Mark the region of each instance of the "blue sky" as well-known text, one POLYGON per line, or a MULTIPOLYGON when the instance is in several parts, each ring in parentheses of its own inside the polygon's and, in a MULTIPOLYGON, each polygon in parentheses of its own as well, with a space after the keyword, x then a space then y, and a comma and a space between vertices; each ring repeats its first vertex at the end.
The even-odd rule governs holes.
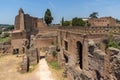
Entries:
POLYGON ((46 10, 48 8, 50 9, 54 18, 53 24, 54 23, 59 23, 62 17, 64 17, 65 20, 70 20, 74 17, 88 17, 90 13, 94 12, 98 12, 99 13, 99 17, 106 16, 110 16, 120 19, 120 0, 0 0, 0 24, 14 24, 14 21, 15 17, 18 13, 19 8, 23 8, 24 12, 30 14, 32 16, 33 16, 41 18, 43 17, 46 10))

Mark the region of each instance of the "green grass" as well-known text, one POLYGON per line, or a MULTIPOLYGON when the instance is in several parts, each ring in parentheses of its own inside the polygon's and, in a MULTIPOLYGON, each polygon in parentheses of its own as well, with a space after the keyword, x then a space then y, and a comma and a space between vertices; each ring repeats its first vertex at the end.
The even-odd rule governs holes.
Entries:
POLYGON ((29 71, 27 72, 31 72, 35 70, 38 65, 39 64, 33 64, 29 66, 29 71))
POLYGON ((53 62, 48 62, 49 66, 50 66, 54 69, 56 70, 60 70, 61 69, 60 66, 59 66, 57 61, 51 61, 53 62))
POLYGON ((4 38, 0 38, 0 42, 5 42, 9 41, 10 38, 8 37, 4 38))

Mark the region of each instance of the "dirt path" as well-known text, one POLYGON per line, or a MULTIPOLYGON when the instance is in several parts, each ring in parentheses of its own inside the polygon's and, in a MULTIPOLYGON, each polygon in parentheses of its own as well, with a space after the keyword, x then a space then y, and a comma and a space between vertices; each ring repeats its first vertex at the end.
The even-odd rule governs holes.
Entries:
POLYGON ((39 69, 37 73, 38 76, 39 74, 40 80, 56 80, 54 79, 53 79, 51 71, 50 71, 47 63, 44 57, 42 60, 41 58, 39 65, 39 69))
POLYGON ((52 77, 52 75, 51 71, 50 71, 46 61, 45 59, 41 59, 38 65, 37 65, 35 70, 34 71, 22 74, 17 71, 17 68, 20 61, 21 61, 20 58, 19 58, 14 55, 7 55, 9 56, 0 57, 0 80, 54 80, 52 77))

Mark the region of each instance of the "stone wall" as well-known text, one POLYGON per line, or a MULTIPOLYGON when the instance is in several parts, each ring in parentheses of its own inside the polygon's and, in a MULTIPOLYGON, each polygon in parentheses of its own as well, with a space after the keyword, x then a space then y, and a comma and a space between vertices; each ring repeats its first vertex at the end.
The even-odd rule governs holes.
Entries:
POLYGON ((19 13, 16 17, 15 20, 15 30, 26 30, 24 31, 33 33, 38 29, 39 30, 41 28, 45 27, 45 24, 43 20, 36 17, 33 17, 28 14, 24 14, 23 10, 21 9, 20 8, 19 13))
POLYGON ((95 50, 93 54, 91 55, 92 54, 88 54, 88 69, 91 71, 89 71, 94 79, 101 80, 104 76, 104 71, 105 73, 104 69, 105 65, 104 66, 105 60, 105 58, 106 54, 100 50, 95 50))
POLYGON ((19 16, 18 14, 15 18, 15 22, 14 29, 16 30, 20 30, 20 21, 19 16))
POLYGON ((18 49, 18 53, 23 54, 21 53, 26 53, 26 49, 27 45, 26 47, 27 39, 13 39, 11 40, 11 44, 12 52, 10 53, 15 53, 13 51, 15 50, 13 49, 18 49), (24 50, 23 51, 23 49, 24 49, 24 50))
POLYGON ((10 53, 11 45, 10 43, 0 43, 0 55, 4 53, 10 53))
POLYGON ((32 65, 37 64, 39 61, 39 57, 40 59, 39 54, 39 53, 37 49, 33 48, 31 48, 31 50, 30 48, 27 54, 27 55, 29 58, 29 64, 32 65))
POLYGON ((20 72, 25 73, 29 71, 29 58, 27 56, 23 56, 22 59, 22 61, 20 67, 20 72))
POLYGON ((118 80, 119 78, 119 57, 117 56, 120 56, 119 54, 119 50, 115 51, 116 50, 110 50, 107 52, 106 53, 105 46, 103 39, 109 37, 105 34, 102 36, 98 36, 102 34, 90 34, 77 32, 73 30, 60 29, 59 31, 58 29, 58 44, 60 48, 60 52, 58 52, 58 62, 61 67, 65 68, 65 75, 67 72, 67 78, 68 76, 69 80, 118 80), (112 63, 111 61, 112 59, 112 63))
POLYGON ((37 20, 37 27, 38 29, 43 28, 46 26, 44 22, 42 21, 44 20, 38 19, 37 20))
POLYGON ((12 40, 17 39, 23 39, 27 38, 26 33, 25 32, 20 30, 15 30, 17 31, 13 31, 11 35, 11 38, 12 40))
POLYGON ((34 48, 29 48, 31 49, 27 50, 27 54, 20 56, 22 57, 22 61, 20 65, 20 71, 23 73, 28 72, 31 67, 30 66, 36 65, 39 61, 39 57, 40 59, 39 55, 38 50, 34 48))
POLYGON ((120 78, 120 50, 115 48, 114 48, 111 47, 107 49, 107 53, 108 57, 107 62, 108 60, 107 74, 109 74, 108 79, 111 80, 119 80, 120 78))
POLYGON ((57 43, 57 32, 56 31, 42 30, 43 31, 38 33, 40 34, 37 34, 34 42, 35 42, 35 47, 39 49, 39 50, 43 48, 47 48, 52 45, 56 45, 57 43))

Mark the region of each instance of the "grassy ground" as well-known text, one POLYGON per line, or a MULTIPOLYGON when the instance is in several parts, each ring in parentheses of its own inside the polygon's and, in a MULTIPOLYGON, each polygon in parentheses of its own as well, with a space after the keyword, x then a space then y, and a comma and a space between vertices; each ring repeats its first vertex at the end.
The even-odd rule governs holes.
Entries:
POLYGON ((31 72, 35 70, 37 67, 38 69, 38 64, 33 64, 35 65, 30 65, 29 70, 29 72, 31 72))
POLYGON ((11 38, 7 37, 5 38, 0 38, 0 42, 6 42, 11 38))
POLYGON ((53 62, 48 62, 49 66, 50 66, 54 69, 56 70, 60 70, 61 68, 59 66, 57 61, 51 61, 53 62))
POLYGON ((64 70, 61 68, 59 67, 61 66, 59 66, 57 61, 52 61, 54 62, 48 62, 49 67, 53 75, 54 78, 55 76, 56 80, 69 80, 67 78, 63 78, 62 75, 64 70))

